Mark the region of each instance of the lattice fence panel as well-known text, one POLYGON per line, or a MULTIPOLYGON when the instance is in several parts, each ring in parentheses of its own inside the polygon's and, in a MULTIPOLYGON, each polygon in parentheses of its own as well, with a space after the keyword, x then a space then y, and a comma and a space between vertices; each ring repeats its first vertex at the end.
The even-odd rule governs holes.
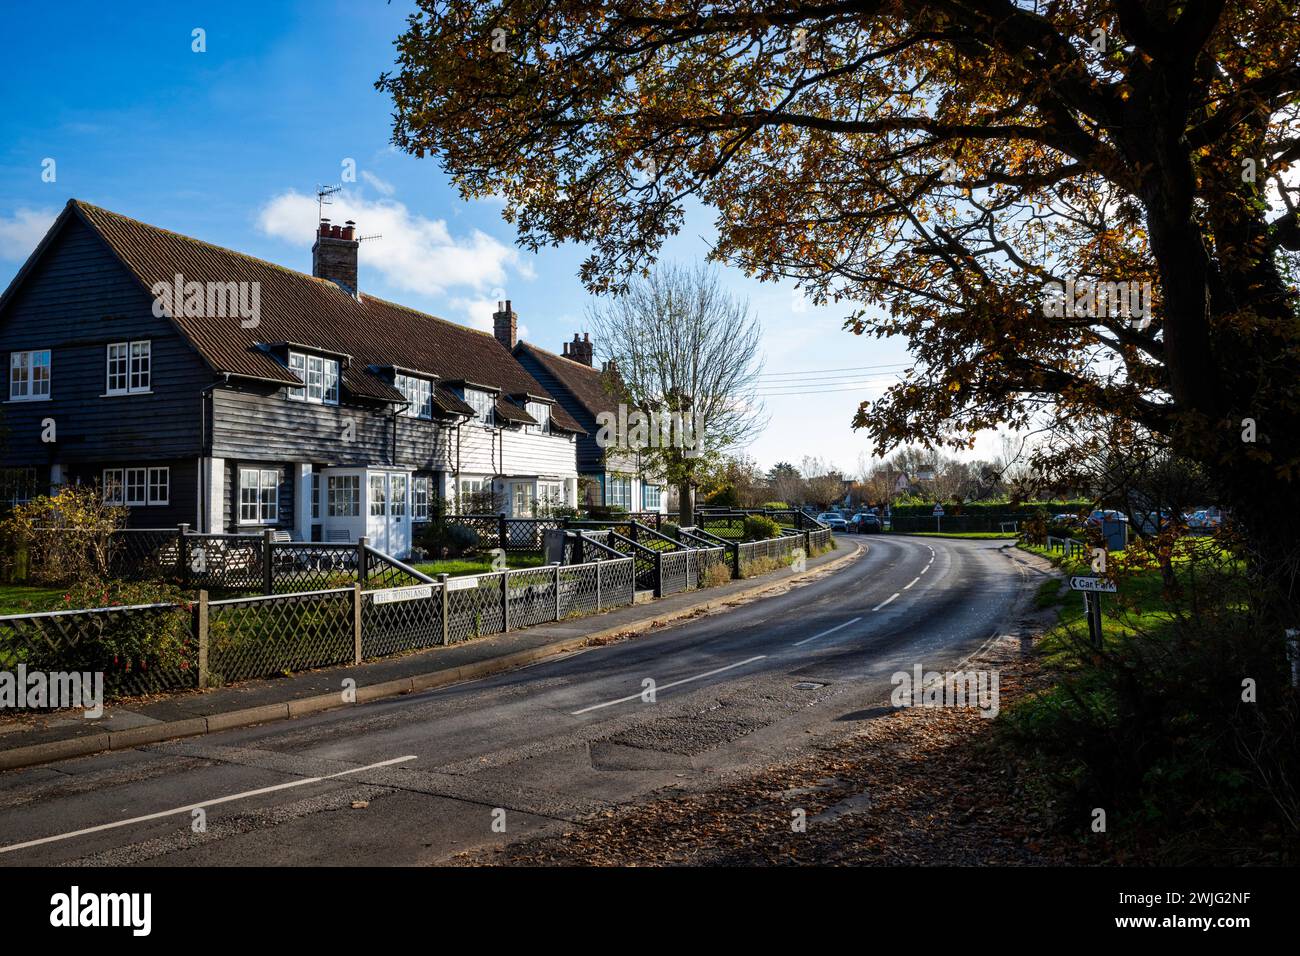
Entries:
POLYGON ((528 569, 507 572, 510 607, 510 624, 511 628, 526 627, 556 620, 557 597, 556 590, 556 576, 553 568, 541 569, 528 569))
POLYGON ((692 586, 689 579, 689 552, 685 550, 662 552, 659 557, 661 564, 661 595, 667 595, 682 592, 692 586))
POLYGON ((197 645, 192 630, 192 613, 183 605, 161 604, 99 609, 61 611, 0 617, 0 670, 12 672, 22 663, 29 671, 103 673, 105 695, 112 697, 141 695, 197 686, 197 645))
POLYGON ((456 589, 454 584, 449 590, 448 598, 449 610, 449 635, 452 642, 458 642, 489 634, 497 633, 503 630, 502 611, 502 573, 492 573, 478 576, 474 586, 456 589))
POLYGON ((317 543, 277 543, 272 547, 272 585, 275 593, 289 593, 339 588, 356 581, 358 561, 357 545, 317 543))
POLYGON ((597 598, 598 592, 598 574, 602 574, 610 566, 606 564, 599 573, 595 565, 588 565, 560 568, 560 618, 593 613, 600 609, 597 598))
POLYGON ((607 608, 631 605, 634 600, 634 574, 632 559, 616 559, 600 564, 600 606, 602 610, 607 608))
POLYGON ((187 569, 184 580, 188 586, 213 590, 261 590, 264 583, 262 568, 264 541, 260 536, 236 535, 195 535, 186 537, 187 569))
POLYGON ((133 580, 163 580, 177 577, 179 569, 179 529, 121 529, 113 533, 109 547, 109 572, 112 577, 133 580))
POLYGON ((209 603, 209 672, 213 683, 226 683, 351 662, 354 658, 353 589, 217 601, 209 603))
POLYGON ((430 596, 385 603, 376 600, 375 592, 365 592, 363 597, 362 620, 362 657, 369 659, 434 646, 443 643, 441 585, 426 585, 430 596))

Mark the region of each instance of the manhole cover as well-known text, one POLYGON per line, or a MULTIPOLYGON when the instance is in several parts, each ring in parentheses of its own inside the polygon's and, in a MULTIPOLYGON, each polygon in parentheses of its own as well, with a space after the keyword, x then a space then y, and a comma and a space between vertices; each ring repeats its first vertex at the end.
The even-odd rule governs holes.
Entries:
POLYGON ((805 681, 797 682, 794 686, 795 689, 808 690, 814 690, 826 686, 824 683, 805 681))

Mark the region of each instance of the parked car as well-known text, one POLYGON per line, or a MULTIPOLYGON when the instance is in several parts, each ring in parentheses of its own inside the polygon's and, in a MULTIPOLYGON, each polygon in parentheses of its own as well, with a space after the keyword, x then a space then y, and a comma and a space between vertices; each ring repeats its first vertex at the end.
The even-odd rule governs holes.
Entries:
POLYGON ((824 525, 828 526, 834 531, 847 531, 847 523, 843 517, 836 513, 830 512, 826 512, 818 515, 817 520, 824 525))
POLYGON ((853 516, 848 523, 848 530, 857 533, 879 533, 882 529, 881 521, 878 516, 869 512, 862 512, 853 516))
POLYGON ((1102 510, 1095 510, 1087 517, 1087 524, 1096 527, 1100 527, 1105 521, 1114 521, 1127 522, 1129 517, 1123 512, 1112 509, 1106 509, 1102 510))
POLYGON ((1184 516, 1188 528, 1197 531, 1212 531, 1220 527, 1222 521, 1221 516, 1217 511, 1210 509, 1201 509, 1184 516))

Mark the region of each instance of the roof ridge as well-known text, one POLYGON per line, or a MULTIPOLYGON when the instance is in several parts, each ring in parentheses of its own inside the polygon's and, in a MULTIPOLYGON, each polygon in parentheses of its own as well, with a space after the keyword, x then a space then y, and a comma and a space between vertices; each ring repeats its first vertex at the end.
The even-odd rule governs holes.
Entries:
MULTIPOLYGON (((68 203, 81 208, 88 209, 209 249, 270 267, 300 278, 307 279, 338 290, 337 285, 330 280, 315 276, 290 267, 227 247, 222 246, 140 220, 73 197, 68 203)), ((451 326, 461 331, 467 331, 496 341, 495 334, 456 322, 370 293, 360 292, 359 295, 398 309, 451 326)))
POLYGON ((593 366, 575 360, 562 354, 551 351, 524 340, 520 340, 520 344, 526 347, 545 354, 557 359, 560 359, 569 363, 577 369, 584 369, 595 374, 602 374, 602 370, 597 369, 593 366))

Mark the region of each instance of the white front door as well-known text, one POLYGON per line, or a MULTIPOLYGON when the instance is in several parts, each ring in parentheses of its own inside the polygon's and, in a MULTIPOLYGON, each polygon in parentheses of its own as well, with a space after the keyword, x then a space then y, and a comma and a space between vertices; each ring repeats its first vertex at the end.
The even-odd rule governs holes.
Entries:
POLYGON ((410 502, 409 497, 410 475, 400 473, 370 471, 367 476, 367 535, 373 547, 399 559, 409 553, 411 540, 410 502))

